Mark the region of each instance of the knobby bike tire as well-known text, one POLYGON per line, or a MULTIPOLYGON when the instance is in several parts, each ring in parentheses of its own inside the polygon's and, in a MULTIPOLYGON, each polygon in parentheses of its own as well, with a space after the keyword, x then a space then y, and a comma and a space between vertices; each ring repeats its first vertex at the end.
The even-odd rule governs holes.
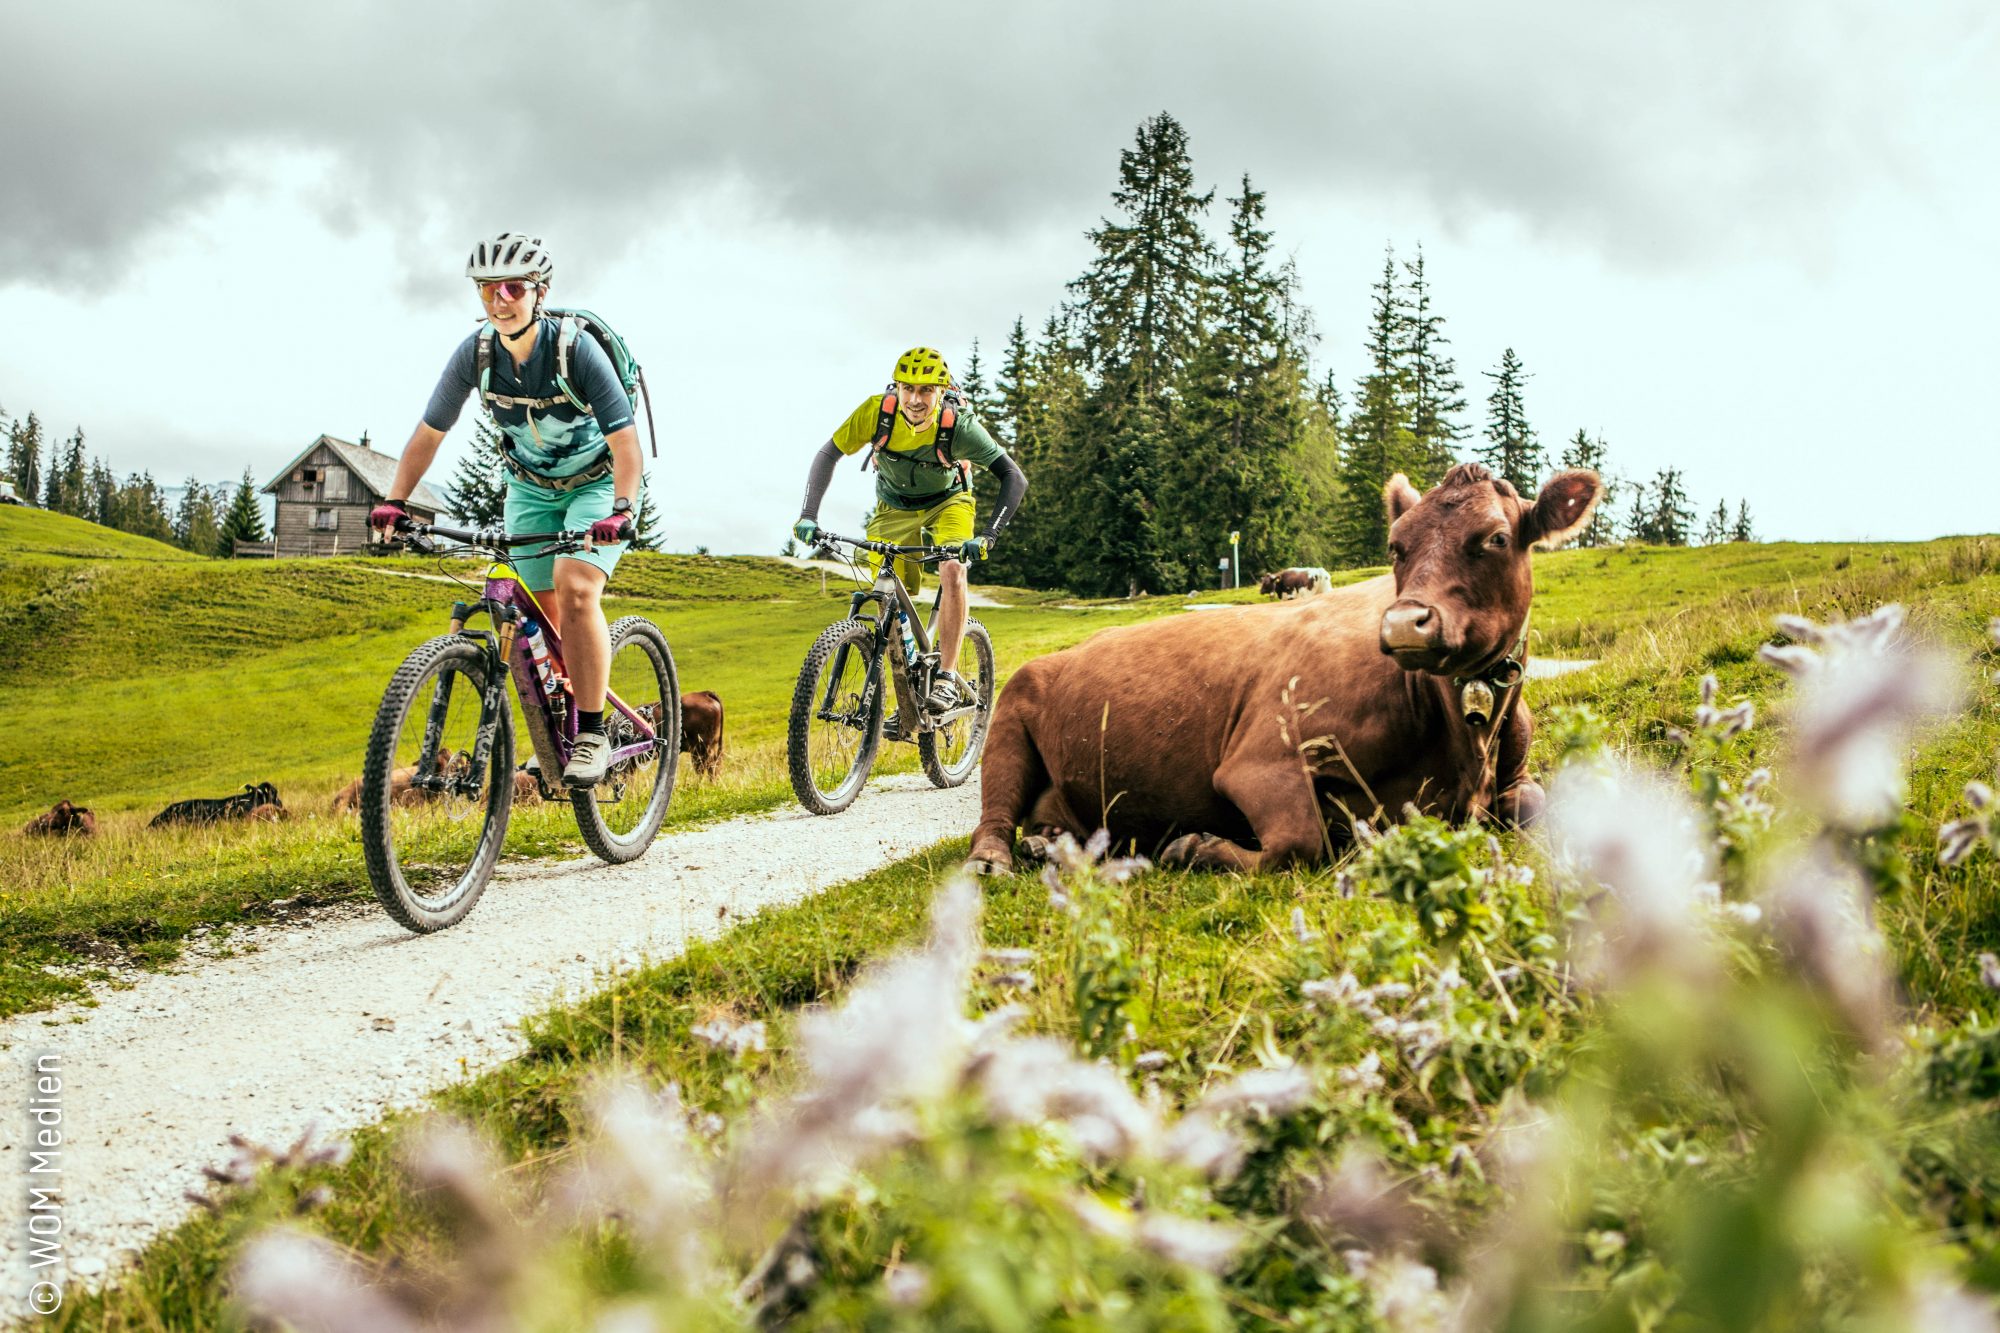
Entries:
MULTIPOLYGON (((655 733, 662 742, 659 777, 643 817, 633 829, 622 836, 608 826, 598 802, 596 788, 569 791, 580 834, 591 851, 607 863, 622 864, 638 858, 649 848, 666 814, 676 780, 682 729, 677 673, 670 647, 661 629, 642 616, 626 616, 609 627, 610 659, 614 664, 621 647, 635 641, 653 664, 664 716, 655 733)), ((609 727, 617 713, 607 703, 606 723, 609 727)))
MULTIPOLYGON (((486 786, 485 814, 479 842, 465 872, 442 900, 427 901, 409 882, 400 863, 391 816, 396 747, 408 710, 429 700, 424 685, 435 680, 446 665, 456 665, 484 692, 493 671, 502 670, 492 650, 482 640, 451 635, 431 639, 414 650, 395 671, 379 705, 365 756, 359 812, 364 856, 371 884, 379 902, 394 920, 416 934, 445 929, 463 918, 483 894, 504 844, 514 794, 512 713, 504 689, 500 700, 486 786)), ((482 701, 480 725, 492 720, 482 701)))
POLYGON ((946 762, 942 733, 934 729, 920 733, 918 747, 924 772, 935 787, 952 788, 962 785, 978 766, 992 713, 994 693, 994 654, 989 634, 980 622, 968 618, 960 654, 972 651, 979 661, 978 710, 971 718, 972 733, 963 752, 956 762, 946 762))
POLYGON ((865 620, 845 619, 830 626, 819 635, 806 656, 795 687, 788 720, 787 750, 788 768, 795 795, 806 809, 818 815, 836 814, 850 806, 865 784, 881 742, 886 684, 883 678, 883 663, 875 642, 876 627, 865 620), (865 656, 864 689, 872 688, 872 703, 863 729, 860 747, 840 783, 829 792, 819 788, 812 773, 810 741, 821 684, 820 674, 844 644, 865 656))

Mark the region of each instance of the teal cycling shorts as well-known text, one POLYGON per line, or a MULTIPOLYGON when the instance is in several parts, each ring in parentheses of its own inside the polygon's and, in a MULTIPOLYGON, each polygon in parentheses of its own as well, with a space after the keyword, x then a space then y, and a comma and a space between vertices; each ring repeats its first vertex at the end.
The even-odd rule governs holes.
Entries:
MULTIPOLYGON (((607 476, 569 492, 552 491, 510 476, 505 493, 504 520, 508 532, 534 532, 584 529, 599 518, 610 517, 615 496, 613 477, 607 476)), ((553 566, 556 559, 581 561, 602 570, 609 580, 627 544, 619 543, 566 555, 535 558, 519 556, 511 563, 530 590, 540 593, 553 588, 553 566)), ((532 552, 536 546, 516 548, 517 552, 532 552)))

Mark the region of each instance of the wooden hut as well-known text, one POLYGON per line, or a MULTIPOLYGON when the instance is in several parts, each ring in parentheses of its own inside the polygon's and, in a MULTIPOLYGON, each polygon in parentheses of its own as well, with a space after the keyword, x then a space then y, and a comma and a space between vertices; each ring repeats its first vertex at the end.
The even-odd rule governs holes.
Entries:
MULTIPOLYGON (((367 519, 371 509, 387 497, 399 460, 369 448, 366 434, 358 445, 323 434, 261 489, 277 499, 271 554, 278 556, 325 555, 360 552, 371 540, 367 519)), ((431 522, 447 509, 444 500, 425 483, 419 483, 406 502, 413 518, 431 522)))

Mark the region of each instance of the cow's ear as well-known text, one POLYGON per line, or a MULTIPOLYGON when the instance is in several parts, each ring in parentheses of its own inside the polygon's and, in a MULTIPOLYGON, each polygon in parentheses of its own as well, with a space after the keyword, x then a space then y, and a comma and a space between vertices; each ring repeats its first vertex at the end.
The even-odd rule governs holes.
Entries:
POLYGON ((1385 485, 1384 496, 1388 520, 1391 525, 1420 502, 1422 496, 1411 484, 1405 474, 1398 472, 1391 477, 1385 485))
POLYGON ((1584 527, 1602 493, 1601 479, 1595 471, 1573 470, 1558 474, 1545 484, 1523 518, 1523 538, 1526 543, 1548 549, 1560 547, 1584 527))

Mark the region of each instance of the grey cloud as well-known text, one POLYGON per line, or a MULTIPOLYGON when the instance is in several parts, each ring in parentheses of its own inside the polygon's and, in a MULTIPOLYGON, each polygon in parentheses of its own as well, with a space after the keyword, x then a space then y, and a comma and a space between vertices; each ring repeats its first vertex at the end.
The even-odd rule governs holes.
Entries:
POLYGON ((1139 120, 1164 108, 1189 126, 1198 173, 1225 186, 1246 168, 1267 188, 1324 196, 1415 195, 1449 218, 1501 215, 1632 264, 1667 264, 1754 248, 1789 234, 1903 150, 1913 86, 1984 29, 1972 0, 1913 19, 1856 3, 1539 4, 1219 5, 1188 0, 932 7, 918 29, 904 5, 533 4, 514 0, 414 5, 372 0, 346 5, 14 6, 7 21, 15 78, 0 86, 0 280, 89 289, 110 284, 167 228, 231 191, 254 185, 272 152, 302 153, 325 167, 313 197, 334 227, 392 223, 418 283, 478 231, 519 222, 609 248, 690 200, 732 197, 801 226, 944 247, 955 234, 1003 235, 1057 217, 1083 224, 1103 211, 1117 158, 1139 120))

